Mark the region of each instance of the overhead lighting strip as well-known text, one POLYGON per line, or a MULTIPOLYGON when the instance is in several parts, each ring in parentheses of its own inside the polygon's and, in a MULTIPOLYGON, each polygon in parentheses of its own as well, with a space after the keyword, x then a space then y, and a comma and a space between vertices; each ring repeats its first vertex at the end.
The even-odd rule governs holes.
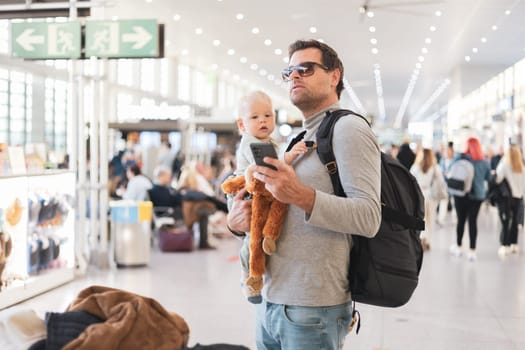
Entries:
POLYGON ((416 113, 414 116, 414 120, 419 120, 427 111, 430 107, 443 92, 447 89, 451 82, 449 79, 445 79, 432 94, 416 113))
POLYGON ((355 93, 350 84, 346 78, 343 78, 343 81, 345 89, 348 95, 356 108, 357 111, 361 114, 366 114, 366 111, 361 102, 355 93))
MULTIPOLYGON (((395 119, 394 126, 396 128, 401 128, 403 119, 407 109, 415 87, 415 85, 418 79, 422 65, 425 60, 424 54, 425 55, 430 51, 426 45, 430 45, 432 41, 430 37, 425 38, 425 46, 421 50, 421 54, 417 57, 417 62, 413 71, 403 98, 395 119)), ((437 31, 437 27, 434 25, 429 26, 429 31, 433 32, 437 31)), ((435 17, 441 17, 443 13, 439 10, 434 13, 435 17)))
POLYGON ((383 89, 381 77, 380 65, 375 63, 374 68, 374 72, 376 87, 376 92, 378 99, 379 119, 383 122, 386 118, 385 106, 384 104, 383 89))

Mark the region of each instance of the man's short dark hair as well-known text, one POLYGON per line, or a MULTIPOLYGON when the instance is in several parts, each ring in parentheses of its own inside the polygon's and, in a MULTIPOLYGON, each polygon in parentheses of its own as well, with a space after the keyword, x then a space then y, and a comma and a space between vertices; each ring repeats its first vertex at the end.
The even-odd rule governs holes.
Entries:
POLYGON ((453 149, 454 143, 451 141, 448 142, 448 147, 452 149, 453 149))
POLYGON ((128 167, 129 172, 130 171, 136 176, 141 174, 141 170, 139 166, 136 164, 134 164, 128 167))
POLYGON ((322 63, 331 70, 339 69, 340 73, 340 79, 336 88, 336 92, 339 99, 344 86, 343 80, 344 74, 344 68, 342 63, 338 56, 337 52, 325 43, 312 39, 310 40, 298 40, 290 45, 288 49, 289 54, 289 58, 297 51, 303 50, 309 48, 316 48, 320 50, 322 54, 322 63))

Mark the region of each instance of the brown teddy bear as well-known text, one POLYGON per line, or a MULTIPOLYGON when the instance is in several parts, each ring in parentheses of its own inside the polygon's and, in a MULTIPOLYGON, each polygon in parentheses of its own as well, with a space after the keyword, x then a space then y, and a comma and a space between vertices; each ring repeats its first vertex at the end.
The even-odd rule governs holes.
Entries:
POLYGON ((262 277, 265 270, 266 258, 264 253, 271 256, 276 249, 276 240, 278 239, 282 225, 288 209, 287 205, 275 199, 265 187, 264 183, 252 177, 247 184, 244 175, 240 175, 228 179, 220 186, 225 194, 234 194, 245 188, 252 196, 252 206, 250 230, 249 243, 249 250, 250 254, 249 263, 249 276, 245 283, 249 290, 248 300, 254 303, 260 303, 263 281, 262 277))

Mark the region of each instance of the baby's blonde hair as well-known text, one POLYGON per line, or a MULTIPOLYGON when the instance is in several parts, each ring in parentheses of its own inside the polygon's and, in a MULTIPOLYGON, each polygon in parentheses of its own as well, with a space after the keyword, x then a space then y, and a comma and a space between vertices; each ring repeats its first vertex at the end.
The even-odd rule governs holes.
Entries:
POLYGON ((272 101, 268 94, 260 90, 256 90, 249 93, 243 96, 239 99, 237 113, 237 119, 241 119, 247 116, 248 105, 256 101, 260 101, 267 102, 271 107, 273 112, 273 106, 272 101))

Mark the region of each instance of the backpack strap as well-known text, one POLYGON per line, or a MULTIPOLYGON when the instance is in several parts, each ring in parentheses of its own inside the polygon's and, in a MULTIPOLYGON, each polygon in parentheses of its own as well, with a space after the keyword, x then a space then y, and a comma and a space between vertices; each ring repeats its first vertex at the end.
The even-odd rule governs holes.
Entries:
POLYGON ((339 196, 345 196, 345 193, 339 178, 337 165, 334 153, 332 148, 333 136, 333 132, 336 122, 342 117, 348 115, 354 115, 363 119, 370 126, 368 120, 364 117, 350 110, 342 109, 331 111, 327 111, 325 116, 317 132, 317 152, 321 161, 324 165, 331 179, 335 193, 339 196))

